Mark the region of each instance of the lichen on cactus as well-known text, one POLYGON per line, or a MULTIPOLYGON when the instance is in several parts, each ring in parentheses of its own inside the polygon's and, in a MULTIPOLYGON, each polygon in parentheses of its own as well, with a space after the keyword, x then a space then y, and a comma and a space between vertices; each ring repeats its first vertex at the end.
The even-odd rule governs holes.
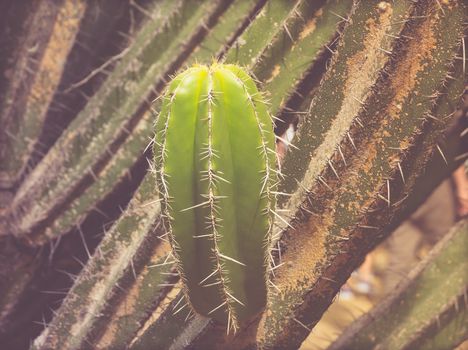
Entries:
POLYGON ((184 287, 188 304, 196 312, 227 325, 227 332, 236 331, 239 325, 257 315, 266 306, 270 238, 275 212, 276 160, 273 124, 267 110, 266 105, 252 78, 239 66, 214 63, 210 66, 195 65, 175 77, 164 95, 160 114, 157 121, 154 148, 156 173, 166 228, 169 234, 173 252, 184 287))

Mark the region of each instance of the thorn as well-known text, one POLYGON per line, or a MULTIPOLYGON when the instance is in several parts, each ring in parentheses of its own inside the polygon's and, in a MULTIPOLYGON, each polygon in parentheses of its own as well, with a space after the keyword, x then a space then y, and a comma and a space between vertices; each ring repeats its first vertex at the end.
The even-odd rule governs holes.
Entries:
POLYGON ((405 195, 403 198, 393 204, 394 207, 398 206, 408 198, 408 195, 405 195))
POLYGON ((378 47, 376 48, 383 52, 387 54, 392 54, 392 52, 388 50, 378 47))
POLYGON ((145 148, 143 153, 146 153, 149 148, 152 148, 150 147, 154 144, 155 140, 152 138, 150 138, 150 142, 148 144, 145 148))
POLYGON ((176 285, 176 283, 161 283, 156 286, 160 287, 175 287, 176 285))
POLYGON ((463 70, 463 75, 465 75, 466 69, 466 59, 467 61, 466 54, 465 37, 463 37, 462 40, 462 56, 463 62, 462 60, 463 70))
MULTIPOLYGON (((361 100, 354 96, 351 97, 362 105, 365 105, 365 103, 361 100)), ((361 124, 360 124, 361 126, 363 125, 361 124)))
POLYGON ((284 262, 281 263, 272 267, 271 266, 269 270, 271 271, 271 272, 277 269, 285 264, 284 262))
POLYGON ((224 283, 220 280, 212 283, 201 285, 203 288, 210 287, 216 285, 218 285, 224 283))
POLYGON ((436 0, 437 3, 440 9, 445 16, 445 12, 442 6, 439 1, 440 0, 436 0))
POLYGON ((386 198, 379 193, 378 196, 378 197, 386 202, 387 202, 388 205, 390 205, 390 204, 387 198, 386 198))
POLYGON ((276 138, 281 141, 287 146, 291 146, 293 148, 297 150, 299 150, 299 148, 291 143, 291 142, 279 136, 275 135, 275 139, 276 138))
POLYGON ((353 140, 351 137, 350 133, 348 132, 347 131, 347 136, 351 143, 354 149, 357 151, 357 149, 353 140))
POLYGON ((245 307, 245 304, 240 301, 228 292, 226 291, 224 292, 231 298, 240 304, 240 305, 245 307))
POLYGON ((333 56, 334 52, 328 45, 324 45, 327 50, 328 50, 333 56))
POLYGON ((210 204, 210 200, 203 202, 187 208, 180 210, 180 212, 188 211, 189 210, 202 206, 209 204, 210 204))
POLYGON ((329 12, 332 13, 332 14, 346 22, 349 22, 349 18, 346 18, 342 16, 337 13, 334 13, 336 12, 330 10, 329 12))
POLYGON ((275 191, 271 191, 271 193, 277 195, 287 196, 289 197, 293 195, 291 194, 290 194, 283 192, 275 191))
POLYGON ((464 152, 466 153, 463 153, 455 157, 454 159, 457 161, 464 160, 462 159, 468 158, 468 152, 464 152))
POLYGON ((345 166, 347 166, 347 162, 346 161, 340 145, 338 145, 338 149, 341 157, 345 166))
POLYGON ((192 309, 189 309, 189 311, 184 321, 185 322, 187 322, 194 314, 192 309))
POLYGON ((89 260, 91 257, 91 255, 85 240, 83 232, 81 229, 81 228, 78 224, 77 228, 84 247, 89 260))
POLYGON ((369 229, 379 229, 378 227, 365 225, 359 225, 360 228, 369 229))
POLYGON ((292 42, 294 42, 294 40, 286 24, 287 23, 283 23, 283 27, 285 31, 288 35, 292 42))
POLYGON ((388 205, 389 207, 391 202, 390 193, 390 184, 389 179, 386 180, 387 188, 387 193, 388 205))
POLYGON ((209 234, 199 235, 191 236, 194 238, 200 238, 209 237, 213 237, 213 234, 211 233, 209 234))
POLYGON ((218 251, 218 255, 222 258, 226 260, 228 260, 236 263, 243 266, 247 266, 245 264, 239 261, 235 260, 235 259, 225 255, 219 252, 218 251))
POLYGON ((332 190, 330 186, 325 182, 321 176, 318 176, 318 180, 323 184, 330 190, 332 190))
POLYGON ((292 319, 304 328, 310 332, 313 330, 311 329, 304 324, 302 322, 295 318, 292 318, 292 319))
POLYGON ((320 277, 321 279, 335 283, 339 283, 337 281, 327 277, 321 276, 320 277))
POLYGON ((80 264, 83 269, 85 267, 85 263, 84 263, 76 257, 75 256, 71 257, 80 264))
POLYGON ((214 312, 228 303, 226 302, 228 301, 224 301, 223 303, 213 309, 209 312, 208 311, 208 315, 214 312))
POLYGON ((162 263, 152 265, 148 265, 148 268, 158 267, 162 266, 169 265, 176 263, 176 261, 174 260, 172 261, 166 261, 162 263))
POLYGON ((210 174, 216 179, 218 179, 225 182, 229 184, 231 184, 231 182, 225 179, 220 176, 213 173, 210 174))
POLYGON ((336 177, 338 178, 336 179, 340 179, 339 175, 338 174, 333 166, 332 162, 329 160, 328 159, 328 163, 336 177))
POLYGON ((360 127, 364 128, 364 126, 360 118, 358 117, 355 118, 356 122, 360 125, 360 127))
POLYGON ((158 199, 145 203, 139 206, 141 207, 145 207, 161 202, 162 199, 158 198, 158 199))
POLYGON ((442 150, 438 144, 436 146, 443 159, 446 164, 447 166, 448 164, 448 162, 443 152, 442 151, 442 150))
POLYGON ((177 310, 173 312, 173 315, 175 315, 185 308, 188 304, 189 303, 186 303, 183 305, 177 310))
POLYGON ((137 276, 136 271, 134 266, 133 257, 130 259, 130 263, 133 275, 135 281, 137 280, 137 276))
POLYGON ((281 293, 281 290, 270 280, 268 280, 269 283, 280 293, 281 293))
POLYGON ((270 209, 268 210, 272 213, 279 219, 289 227, 292 229, 294 229, 294 227, 287 221, 277 213, 274 210, 270 209))
POLYGON ((403 183, 404 184, 406 184, 405 179, 402 168, 401 169, 401 165, 399 161, 398 164, 398 166, 400 173, 403 183))
POLYGON ((203 284, 203 283, 219 271, 219 268, 216 268, 215 270, 202 280, 199 283, 199 285, 203 284))

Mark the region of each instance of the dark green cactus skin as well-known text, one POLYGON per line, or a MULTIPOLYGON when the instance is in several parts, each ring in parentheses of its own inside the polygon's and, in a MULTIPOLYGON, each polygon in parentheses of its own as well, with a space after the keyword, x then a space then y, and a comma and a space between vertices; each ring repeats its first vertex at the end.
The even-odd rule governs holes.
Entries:
POLYGON ((227 325, 228 331, 237 329, 238 325, 259 313, 266 306, 270 235, 274 218, 276 170, 275 140, 273 132, 273 125, 265 104, 253 81, 245 71, 234 65, 222 65, 216 63, 209 67, 198 64, 175 77, 167 90, 156 126, 155 149, 156 174, 167 227, 179 272, 184 283, 185 293, 193 310, 227 325))

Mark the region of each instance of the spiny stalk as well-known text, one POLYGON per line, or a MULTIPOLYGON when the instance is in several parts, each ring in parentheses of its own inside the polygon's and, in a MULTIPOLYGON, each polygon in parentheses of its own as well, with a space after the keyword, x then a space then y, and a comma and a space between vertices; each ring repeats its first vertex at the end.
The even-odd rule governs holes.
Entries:
POLYGON ((176 76, 168 88, 156 126, 156 139, 154 143, 156 171, 165 219, 181 279, 184 283, 184 291, 192 309, 200 314, 211 317, 227 326, 228 333, 237 330, 240 324, 258 314, 266 304, 268 262, 275 200, 274 189, 276 182, 274 145, 273 124, 262 97, 251 78, 239 66, 214 64, 210 67, 197 65, 176 76))

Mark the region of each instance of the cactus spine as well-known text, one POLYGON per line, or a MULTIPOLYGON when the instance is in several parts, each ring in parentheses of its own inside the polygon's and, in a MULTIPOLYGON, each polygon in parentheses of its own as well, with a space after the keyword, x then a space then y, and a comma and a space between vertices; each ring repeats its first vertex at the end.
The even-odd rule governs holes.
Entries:
POLYGON ((239 66, 216 64, 210 66, 196 65, 175 77, 167 90, 156 126, 155 149, 156 172, 165 220, 179 272, 184 283, 185 293, 193 310, 227 325, 227 331, 236 330, 240 323, 251 318, 262 310, 266 304, 268 252, 274 212, 275 198, 273 192, 276 180, 275 165, 276 160, 273 126, 264 101, 251 78, 239 66))

